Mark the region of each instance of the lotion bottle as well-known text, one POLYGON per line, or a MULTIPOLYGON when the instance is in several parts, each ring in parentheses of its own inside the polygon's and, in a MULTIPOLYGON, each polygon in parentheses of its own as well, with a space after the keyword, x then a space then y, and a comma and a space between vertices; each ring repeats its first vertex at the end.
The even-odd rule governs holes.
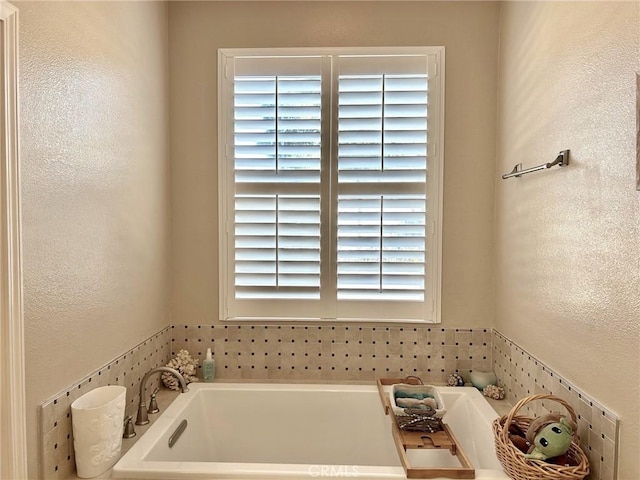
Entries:
POLYGON ((206 357, 204 361, 202 362, 202 366, 203 378, 205 382, 213 382, 215 378, 215 361, 212 356, 211 348, 207 348, 206 357))

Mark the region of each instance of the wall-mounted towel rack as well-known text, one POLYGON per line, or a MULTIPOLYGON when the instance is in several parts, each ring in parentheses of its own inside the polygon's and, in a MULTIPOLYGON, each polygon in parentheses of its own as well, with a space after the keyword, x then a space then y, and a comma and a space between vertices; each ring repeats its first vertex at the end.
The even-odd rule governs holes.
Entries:
POLYGON ((522 169, 522 164, 520 163, 516 165, 510 173, 502 175, 502 179, 505 179, 513 177, 519 177, 525 174, 530 173, 541 170, 550 168, 557 165, 562 167, 569 164, 569 150, 562 150, 558 155, 554 161, 526 169, 522 169))

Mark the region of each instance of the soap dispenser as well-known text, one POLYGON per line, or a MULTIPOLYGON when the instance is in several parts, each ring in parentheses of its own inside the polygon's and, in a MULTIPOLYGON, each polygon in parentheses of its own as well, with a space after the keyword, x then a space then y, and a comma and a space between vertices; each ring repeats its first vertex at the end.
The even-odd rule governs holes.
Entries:
POLYGON ((207 348, 206 357, 204 361, 202 362, 202 366, 203 378, 205 382, 213 382, 215 377, 215 361, 212 356, 211 348, 207 348))

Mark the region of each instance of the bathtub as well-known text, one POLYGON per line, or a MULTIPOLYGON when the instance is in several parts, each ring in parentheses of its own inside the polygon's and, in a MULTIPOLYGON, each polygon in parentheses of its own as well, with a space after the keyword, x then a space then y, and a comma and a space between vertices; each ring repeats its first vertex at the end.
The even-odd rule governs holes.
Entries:
MULTIPOLYGON (((385 480, 406 478, 392 437, 390 417, 385 415, 376 385, 278 384, 244 383, 197 383, 189 385, 189 392, 179 395, 113 468, 112 478, 145 479, 306 479, 333 477, 385 480), (171 448, 167 443, 183 420, 187 420, 187 426, 171 448)), ((448 411, 443 420, 449 425, 475 469, 475 478, 479 480, 508 479, 495 454, 491 423, 497 414, 477 389, 470 387, 440 387, 439 392, 448 411)), ((407 453, 413 466, 458 467, 457 459, 446 450, 409 449, 407 453)))

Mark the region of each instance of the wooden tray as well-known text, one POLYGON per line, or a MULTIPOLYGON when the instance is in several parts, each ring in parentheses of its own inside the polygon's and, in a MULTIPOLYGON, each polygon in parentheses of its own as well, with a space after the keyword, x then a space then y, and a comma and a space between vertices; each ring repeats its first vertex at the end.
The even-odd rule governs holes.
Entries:
POLYGON ((443 422, 443 430, 432 433, 427 432, 405 431, 400 429, 395 416, 392 412, 389 397, 384 387, 400 383, 418 384, 422 382, 416 377, 409 377, 405 378, 378 378, 377 383, 378 389, 385 413, 391 417, 393 438, 402 464, 408 479, 431 479, 440 477, 458 479, 475 479, 475 469, 459 445, 447 424, 443 422), (453 455, 457 457, 461 467, 412 467, 406 453, 407 449, 446 449, 453 455))

